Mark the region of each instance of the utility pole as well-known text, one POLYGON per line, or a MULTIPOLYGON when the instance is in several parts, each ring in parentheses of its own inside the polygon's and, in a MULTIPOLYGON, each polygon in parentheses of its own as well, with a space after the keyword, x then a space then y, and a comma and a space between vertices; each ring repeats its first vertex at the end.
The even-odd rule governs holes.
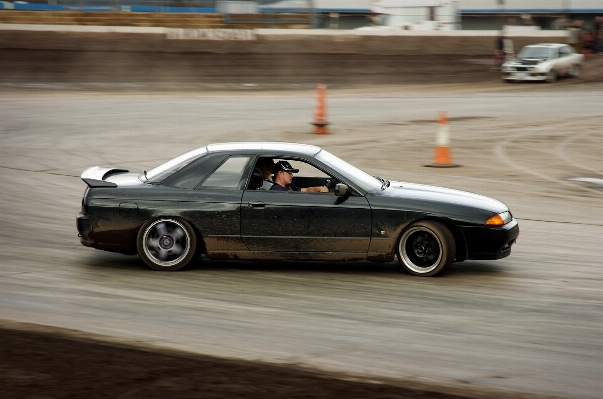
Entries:
POLYGON ((311 18, 311 23, 313 28, 316 29, 318 28, 318 23, 317 16, 315 11, 314 0, 308 0, 310 8, 311 18))
POLYGON ((499 16, 499 22, 500 28, 501 30, 504 26, 505 22, 505 0, 497 0, 498 4, 499 16))
POLYGON ((562 0, 562 7, 564 16, 567 22, 570 18, 571 3, 571 0, 562 0))

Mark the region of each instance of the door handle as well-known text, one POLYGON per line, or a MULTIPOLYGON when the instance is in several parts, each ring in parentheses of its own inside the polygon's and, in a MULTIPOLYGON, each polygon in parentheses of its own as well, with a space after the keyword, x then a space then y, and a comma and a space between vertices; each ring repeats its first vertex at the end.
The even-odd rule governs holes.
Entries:
POLYGON ((265 203, 261 201, 255 201, 251 202, 248 202, 248 206, 251 208, 263 208, 265 207, 265 203))

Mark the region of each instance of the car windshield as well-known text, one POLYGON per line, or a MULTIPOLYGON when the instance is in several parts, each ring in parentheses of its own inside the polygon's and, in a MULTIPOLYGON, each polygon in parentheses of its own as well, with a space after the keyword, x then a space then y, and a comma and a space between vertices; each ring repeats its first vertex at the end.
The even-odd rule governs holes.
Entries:
POLYGON ((551 49, 547 47, 524 47, 521 51, 519 55, 519 59, 538 59, 545 60, 549 59, 550 55, 551 49))
POLYGON ((154 168, 147 172, 143 172, 139 177, 140 181, 151 183, 158 183, 198 158, 204 155, 208 152, 206 147, 202 147, 181 155, 154 168))
POLYGON ((380 189, 382 186, 382 182, 378 179, 368 174, 344 161, 324 150, 322 150, 315 155, 316 159, 324 163, 328 166, 337 171, 354 183, 367 192, 376 189, 380 189))

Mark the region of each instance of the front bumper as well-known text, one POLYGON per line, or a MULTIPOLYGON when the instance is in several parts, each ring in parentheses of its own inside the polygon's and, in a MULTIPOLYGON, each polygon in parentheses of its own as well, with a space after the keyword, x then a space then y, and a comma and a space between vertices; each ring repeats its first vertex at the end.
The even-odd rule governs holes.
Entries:
POLYGON ((547 72, 530 72, 516 71, 514 72, 501 72, 501 79, 505 80, 524 81, 543 81, 547 79, 547 72))
POLYGON ((512 218, 512 221, 503 226, 497 227, 480 226, 460 227, 460 228, 466 239, 468 256, 467 260, 491 260, 500 259, 509 256, 511 252, 511 248, 515 243, 519 234, 519 228, 516 220, 512 218))
POLYGON ((76 220, 77 229, 81 244, 87 247, 95 247, 94 231, 93 233, 90 217, 86 215, 84 215, 80 212, 78 212, 76 220))

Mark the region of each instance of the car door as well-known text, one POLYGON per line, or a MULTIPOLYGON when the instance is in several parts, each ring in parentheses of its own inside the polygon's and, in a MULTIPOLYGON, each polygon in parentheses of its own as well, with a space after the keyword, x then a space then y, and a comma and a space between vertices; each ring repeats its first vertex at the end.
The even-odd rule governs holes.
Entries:
POLYGON ((245 247, 240 238, 240 211, 243 188, 247 180, 248 164, 253 157, 246 155, 234 155, 227 157, 192 190, 182 194, 182 199, 186 201, 186 211, 183 216, 197 226, 203 237, 208 257, 213 258, 230 258, 234 253, 242 251, 245 247))
POLYGON ((343 197, 336 196, 333 192, 327 193, 288 192, 269 190, 246 190, 243 194, 241 210, 241 234, 243 242, 250 251, 290 252, 307 253, 326 253, 330 252, 364 254, 368 251, 371 238, 371 212, 369 203, 365 197, 354 194, 343 197))
POLYGON ((552 48, 551 51, 551 61, 550 61, 552 65, 551 69, 558 75, 556 76, 563 76, 565 73, 565 61, 563 55, 559 50, 559 49, 552 48))
POLYGON ((569 74, 572 64, 572 59, 570 50, 567 45, 559 49, 559 54, 560 70, 562 75, 566 75, 569 74))

